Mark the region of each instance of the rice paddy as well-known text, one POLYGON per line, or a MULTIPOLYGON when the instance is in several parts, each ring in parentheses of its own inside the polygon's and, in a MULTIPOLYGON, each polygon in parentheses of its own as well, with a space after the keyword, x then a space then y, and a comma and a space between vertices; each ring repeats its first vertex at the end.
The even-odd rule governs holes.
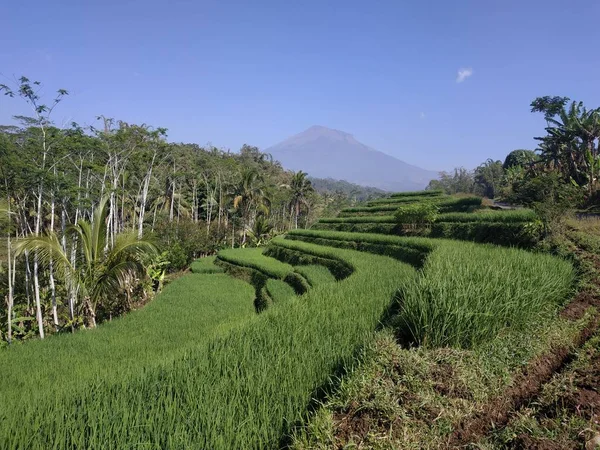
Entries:
POLYGON ((337 378, 355 367, 357 353, 372 341, 375 331, 384 324, 392 326, 403 339, 424 349, 446 347, 473 349, 491 343, 503 330, 524 331, 532 322, 551 320, 572 291, 575 274, 572 264, 559 258, 523 250, 451 240, 393 235, 397 225, 393 212, 401 205, 423 200, 448 209, 435 220, 444 228, 478 224, 508 227, 536 221, 533 211, 479 211, 481 198, 452 198, 434 190, 400 194, 343 211, 343 217, 322 219, 313 230, 296 230, 272 240, 266 248, 224 249, 215 257, 201 258, 192 264, 190 273, 172 282, 146 308, 93 330, 17 346, 0 353, 4 382, 0 387, 4 407, 0 415, 0 448, 132 448, 279 448, 293 432, 295 425, 308 419, 311 405, 336 388, 337 378))

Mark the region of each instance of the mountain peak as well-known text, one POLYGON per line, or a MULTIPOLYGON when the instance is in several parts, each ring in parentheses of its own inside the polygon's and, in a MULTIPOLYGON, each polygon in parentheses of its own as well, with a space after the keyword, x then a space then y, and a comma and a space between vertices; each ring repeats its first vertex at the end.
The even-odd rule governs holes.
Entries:
POLYGON ((313 177, 343 180, 366 186, 372 186, 387 190, 416 190, 423 189, 431 179, 437 178, 437 173, 419 168, 408 164, 391 156, 371 148, 355 139, 352 134, 318 125, 314 125, 276 145, 265 150, 282 163, 287 169, 296 170, 303 170, 313 177))
POLYGON ((334 129, 319 125, 313 125, 304 131, 293 136, 280 143, 290 147, 302 146, 315 141, 320 141, 345 142, 351 144, 359 144, 352 135, 343 131, 334 129))

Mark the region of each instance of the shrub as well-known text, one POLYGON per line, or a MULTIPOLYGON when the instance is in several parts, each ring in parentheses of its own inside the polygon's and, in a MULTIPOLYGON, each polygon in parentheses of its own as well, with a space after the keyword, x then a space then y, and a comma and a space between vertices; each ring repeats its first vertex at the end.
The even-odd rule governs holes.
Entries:
POLYGON ((399 224, 411 226, 415 228, 422 227, 432 224, 438 217, 438 206, 435 205, 429 202, 422 202, 403 206, 398 208, 394 216, 395 219, 399 224))

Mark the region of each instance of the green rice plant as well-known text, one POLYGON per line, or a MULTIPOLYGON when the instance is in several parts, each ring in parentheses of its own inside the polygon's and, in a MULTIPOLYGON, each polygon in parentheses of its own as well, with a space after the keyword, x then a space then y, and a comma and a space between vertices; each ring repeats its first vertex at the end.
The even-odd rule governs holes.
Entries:
POLYGON ((194 273, 202 273, 206 274, 221 273, 224 271, 222 267, 220 267, 215 264, 216 256, 207 256, 209 257, 200 258, 194 261, 190 266, 190 270, 194 273))
POLYGON ((295 297, 296 293, 292 287, 284 281, 277 279, 269 278, 266 283, 265 288, 269 296, 274 303, 283 302, 292 298, 295 297))
MULTIPOLYGON (((97 383, 126 381, 139 375, 142 371, 170 363, 215 335, 225 332, 238 324, 255 316, 253 305, 254 291, 250 285, 223 274, 188 274, 169 282, 159 295, 142 309, 105 323, 93 330, 84 330, 71 334, 60 334, 41 340, 32 341, 0 351, 0 364, 3 381, 0 385, 0 395, 3 405, 30 403, 33 409, 39 398, 57 398, 67 393, 73 393, 97 383)), ((19 448, 1 444, 7 437, 3 429, 0 433, 0 448, 19 448)), ((12 415, 15 411, 5 410, 0 416, 1 423, 3 414, 12 415)))
POLYGON ((425 198, 443 196, 444 192, 441 190, 424 190, 422 191, 411 191, 394 193, 390 195, 391 198, 414 197, 420 197, 425 198))
POLYGON ((388 205, 397 205, 405 203, 416 203, 426 201, 431 201, 440 200, 448 197, 423 197, 415 196, 413 197, 391 197, 375 199, 367 202, 367 206, 373 207, 377 206, 388 205))
POLYGON ((345 248, 389 256, 417 267, 421 267, 429 253, 434 249, 429 240, 372 234, 352 233, 328 232, 312 230, 293 230, 288 235, 288 239, 305 241, 321 245, 341 248, 345 248))
POLYGON ((301 265, 294 268, 296 272, 302 275, 308 282, 313 287, 317 285, 322 284, 328 283, 337 281, 327 267, 320 265, 301 265))
POLYGON ((398 225, 395 223, 316 223, 310 228, 313 230, 336 231, 343 232, 369 233, 392 234, 398 234, 398 225))
POLYGON ((256 295, 254 303, 257 312, 261 312, 268 308, 273 302, 273 298, 269 294, 266 284, 270 278, 281 280, 288 284, 298 295, 304 294, 311 286, 300 274, 294 272, 292 266, 281 262, 264 254, 264 248, 239 248, 237 249, 228 249, 222 250, 218 253, 216 263, 223 267, 228 274, 246 281, 255 287, 256 295))
MULTIPOLYGON (((275 448, 280 446, 282 437, 290 432, 293 426, 307 414, 307 407, 316 392, 328 386, 341 369, 350 366, 357 351, 368 342, 390 305, 397 286, 408 283, 417 273, 411 266, 387 257, 275 238, 272 245, 282 259, 291 262, 304 255, 309 259, 335 260, 351 269, 351 274, 336 283, 317 285, 304 296, 303 300, 279 303, 233 330, 206 343, 200 342, 181 356, 157 368, 145 368, 127 379, 95 378, 79 389, 74 389, 71 383, 60 383, 50 392, 23 383, 1 388, 15 392, 8 402, 3 395, 3 407, 0 413, 0 436, 3 448, 65 448, 112 449, 137 447, 149 449, 180 448, 236 449, 241 448, 275 448), (16 394, 24 392, 27 398, 18 400, 16 394)), ((69 367, 71 361, 63 360, 63 367, 69 367)), ((40 378, 43 378, 43 366, 39 366, 40 378)), ((54 384, 49 378, 44 385, 54 384)))
POLYGON ((414 341, 421 345, 432 347, 450 346, 466 348, 472 348, 494 337, 505 327, 517 330, 527 327, 530 323, 555 314, 558 308, 567 298, 572 289, 575 273, 572 265, 566 261, 547 255, 530 253, 522 250, 501 248, 475 244, 444 242, 431 253, 420 277, 400 287, 398 298, 401 310, 398 320, 399 327, 414 341))
MULTIPOLYGON (((306 230, 297 230, 290 233, 288 237, 324 244, 345 246, 378 253, 386 252, 385 247, 409 247, 414 240, 413 248, 418 248, 426 259, 420 277, 400 287, 398 296, 401 312, 398 320, 399 326, 411 340, 426 346, 452 346, 470 348, 494 337, 504 328, 518 329, 555 313, 572 289, 575 273, 571 263, 549 255, 531 253, 522 250, 444 240, 306 230)), ((387 254, 399 258, 403 255, 388 250, 387 254)))
POLYGON ((263 255, 264 248, 240 248, 236 249, 227 249, 219 251, 216 259, 235 265, 250 268, 260 272, 269 277, 283 279, 291 272, 293 272, 293 267, 289 265, 267 256, 263 255))
POLYGON ((320 219, 318 223, 394 223, 397 221, 393 215, 391 216, 383 216, 361 217, 346 217, 324 218, 320 219))
POLYGON ((503 211, 487 210, 471 213, 452 213, 440 214, 436 222, 477 222, 512 223, 533 222, 540 219, 533 210, 525 209, 503 211))
POLYGON ((439 206, 441 212, 464 212, 473 210, 481 207, 482 201, 482 197, 472 196, 465 197, 443 196, 438 197, 410 197, 386 198, 373 200, 367 203, 367 208, 380 208, 398 206, 405 204, 428 202, 433 203, 439 206))
POLYGON ((466 212, 481 207, 482 198, 473 196, 471 197, 459 197, 421 198, 407 198, 389 199, 394 201, 386 203, 374 203, 373 206, 353 207, 342 209, 338 217, 350 217, 360 215, 379 214, 377 213, 393 212, 403 205, 417 203, 428 202, 437 205, 441 213, 452 212, 466 212))
POLYGON ((531 248, 541 240, 543 228, 539 222, 503 222, 499 223, 491 222, 478 222, 437 222, 432 225, 429 236, 437 238, 443 238, 472 241, 482 243, 489 243, 498 245, 531 248))

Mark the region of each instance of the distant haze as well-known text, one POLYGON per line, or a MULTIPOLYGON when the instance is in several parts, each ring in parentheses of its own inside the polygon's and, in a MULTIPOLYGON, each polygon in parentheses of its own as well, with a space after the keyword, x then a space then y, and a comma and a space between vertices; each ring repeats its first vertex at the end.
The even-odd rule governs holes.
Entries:
POLYGON ((293 136, 265 150, 269 153, 286 168, 295 171, 302 170, 312 177, 337 179, 344 180, 364 186, 370 186, 389 191, 418 190, 426 187, 430 180, 438 177, 438 173, 411 165, 396 158, 371 148, 355 139, 351 134, 321 126, 313 126, 303 132, 293 136))

